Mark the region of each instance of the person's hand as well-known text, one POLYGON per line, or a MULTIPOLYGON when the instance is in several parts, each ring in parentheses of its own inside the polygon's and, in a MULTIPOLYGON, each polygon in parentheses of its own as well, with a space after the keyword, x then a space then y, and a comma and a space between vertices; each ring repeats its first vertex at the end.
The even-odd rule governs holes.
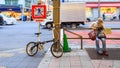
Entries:
POLYGON ((95 27, 91 27, 91 29, 96 30, 96 28, 95 27))

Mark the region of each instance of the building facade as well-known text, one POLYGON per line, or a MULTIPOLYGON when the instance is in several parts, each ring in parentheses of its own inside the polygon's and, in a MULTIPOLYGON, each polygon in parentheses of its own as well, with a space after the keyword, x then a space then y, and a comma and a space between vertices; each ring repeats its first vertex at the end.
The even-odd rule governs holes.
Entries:
POLYGON ((100 17, 103 17, 103 13, 105 16, 105 20, 113 20, 114 17, 117 21, 119 19, 120 9, 120 2, 100 2, 100 5, 98 5, 98 2, 86 2, 86 16, 94 20, 96 20, 96 17, 97 19, 99 15, 97 14, 100 14, 100 17), (100 10, 100 13, 97 11, 100 10), (98 8, 99 6, 100 8, 101 9, 98 8))
POLYGON ((21 18, 20 17, 25 15, 26 16, 30 17, 31 13, 31 5, 33 4, 37 4, 37 0, 1 0, 0 5, 0 11, 4 14, 17 18, 21 18))
MULTIPOLYGON (((95 19, 99 17, 99 14, 101 18, 104 13, 105 15, 105 20, 110 20, 114 17, 116 17, 117 20, 120 13, 120 0, 61 0, 61 2, 85 2, 86 4, 86 17, 91 19, 92 20, 97 20, 95 19)), ((36 4, 38 3, 36 2, 40 0, 1 0, 0 4, 11 5, 19 5, 19 7, 20 7, 22 12, 30 11, 31 9, 31 5, 36 4)), ((48 4, 53 0, 41 0, 43 1, 47 4, 48 4)))
POLYGON ((0 4, 11 5, 15 6, 19 6, 20 8, 24 8, 24 10, 32 9, 31 8, 31 4, 37 4, 37 0, 1 0, 0 4))
POLYGON ((69 2, 99 2, 97 1, 106 2, 119 2, 120 0, 62 0, 60 1, 69 2))

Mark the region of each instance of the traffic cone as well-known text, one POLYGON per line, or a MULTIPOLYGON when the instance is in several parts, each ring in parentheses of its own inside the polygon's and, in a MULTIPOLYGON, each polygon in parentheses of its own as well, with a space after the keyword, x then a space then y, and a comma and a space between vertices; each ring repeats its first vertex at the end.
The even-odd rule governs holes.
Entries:
POLYGON ((63 51, 66 52, 70 52, 71 50, 71 48, 69 48, 67 38, 66 34, 64 34, 64 40, 63 45, 64 43, 63 47, 63 51))

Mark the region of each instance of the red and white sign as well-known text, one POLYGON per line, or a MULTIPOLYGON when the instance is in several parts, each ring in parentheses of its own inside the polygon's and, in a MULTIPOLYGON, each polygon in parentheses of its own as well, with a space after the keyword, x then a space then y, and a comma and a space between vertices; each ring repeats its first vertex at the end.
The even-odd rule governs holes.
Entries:
POLYGON ((32 18, 35 19, 45 19, 46 17, 46 5, 32 5, 32 18))

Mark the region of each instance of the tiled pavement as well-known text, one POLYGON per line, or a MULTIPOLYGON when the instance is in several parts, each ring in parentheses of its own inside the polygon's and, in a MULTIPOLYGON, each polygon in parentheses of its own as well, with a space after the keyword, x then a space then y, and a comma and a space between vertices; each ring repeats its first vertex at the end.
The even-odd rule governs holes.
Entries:
MULTIPOLYGON (((61 58, 54 58, 51 54, 49 50, 46 54, 46 55, 41 57, 41 55, 39 53, 33 57, 30 57, 26 55, 25 50, 26 49, 21 49, 10 51, 9 50, 5 52, 0 52, 0 68, 120 68, 120 60, 104 60, 106 59, 96 60, 90 59, 90 56, 89 58, 88 54, 85 49, 81 50, 80 47, 80 40, 68 40, 69 42, 69 47, 73 49, 71 50, 73 51, 66 53, 65 52, 61 58), (42 60, 42 62, 40 58, 41 58, 44 57, 42 60)), ((94 41, 88 40, 86 40, 83 42, 84 48, 95 48, 95 44, 94 41)), ((115 41, 115 42, 111 44, 112 43, 107 43, 107 48, 120 48, 120 43, 117 41, 115 41)))
MULTIPOLYGON (((84 38, 88 38, 88 32, 90 32, 90 30, 77 30, 79 31, 72 30, 68 30, 82 36, 84 38)), ((109 38, 120 38, 119 34, 120 36, 120 30, 112 30, 112 34, 108 34, 106 35, 108 39, 109 38)), ((77 38, 78 36, 71 34, 73 33, 65 32, 67 35, 67 37, 72 38, 77 38)), ((114 42, 112 42, 113 40, 107 40, 107 43, 113 44, 112 43, 114 44, 114 42)), ((117 42, 115 43, 120 43, 120 40, 116 40, 118 41, 114 40, 115 41, 117 42)), ((86 40, 90 42, 88 43, 94 42, 90 40, 86 40)), ((86 41, 85 39, 84 41, 86 41)))
MULTIPOLYGON (((81 50, 80 47, 80 41, 78 40, 68 40, 69 42, 69 47, 73 49, 71 50, 73 51, 66 53, 65 52, 61 58, 55 58, 51 55, 50 51, 47 52, 45 56, 41 56, 41 54, 37 53, 38 54, 33 57, 29 57, 25 52, 25 49, 21 49, 10 51, 9 50, 5 52, 0 52, 0 68, 120 68, 120 60, 104 60, 106 59, 96 60, 90 59, 90 57, 88 55, 87 51, 85 49, 81 50), (45 58, 43 58, 41 62, 41 59, 43 57, 45 58)), ((87 40, 89 41, 83 41, 84 48, 95 48, 95 46, 94 41, 87 40), (91 44, 89 43, 92 42, 91 44)), ((107 43, 107 48, 120 48, 120 44, 119 43, 115 43, 118 41, 114 42, 114 44, 107 43)))
MULTIPOLYGON (((56 58, 51 55, 50 51, 47 52, 45 56, 40 63, 38 67, 39 68, 120 68, 120 60, 107 60, 103 59, 99 60, 94 60, 90 58, 86 50, 85 49, 81 50, 79 45, 75 43, 75 44, 73 43, 68 45, 70 46, 68 47, 72 48, 72 51, 67 53, 64 53, 62 57, 60 58, 56 58)), ((119 45, 120 44, 116 44, 116 46, 115 46, 113 45, 108 45, 107 43, 107 48, 112 48, 110 47, 115 48, 120 48, 120 46, 117 46, 117 45, 119 45)), ((91 46, 87 44, 87 45, 84 46, 84 48, 94 48, 96 47, 92 44, 90 44, 94 46, 91 46)))
MULTIPOLYGON (((84 49, 83 50, 80 49, 80 40, 79 40, 71 39, 73 40, 69 40, 69 47, 73 50, 70 52, 62 54, 64 55, 60 58, 56 58, 51 55, 50 51, 47 52, 45 56, 40 63, 38 67, 39 68, 120 68, 120 60, 107 60, 103 58, 104 59, 91 59, 88 54, 86 50, 85 49, 86 48, 95 48, 95 41, 87 40, 83 40, 83 45, 84 49)), ((120 48, 120 40, 107 40, 106 43, 107 44, 107 48, 120 48)), ((119 33, 118 31, 114 31, 113 33, 112 31, 112 34, 106 36, 109 37, 117 38, 119 37, 119 33)), ((87 33, 89 32, 87 31, 85 32, 84 30, 84 33, 81 31, 77 32, 76 33, 81 35, 85 37, 88 37, 87 33)), ((70 37, 75 37, 75 36, 69 33, 67 33, 67 36, 70 37)), ((119 57, 120 59, 120 56, 119 57)))

